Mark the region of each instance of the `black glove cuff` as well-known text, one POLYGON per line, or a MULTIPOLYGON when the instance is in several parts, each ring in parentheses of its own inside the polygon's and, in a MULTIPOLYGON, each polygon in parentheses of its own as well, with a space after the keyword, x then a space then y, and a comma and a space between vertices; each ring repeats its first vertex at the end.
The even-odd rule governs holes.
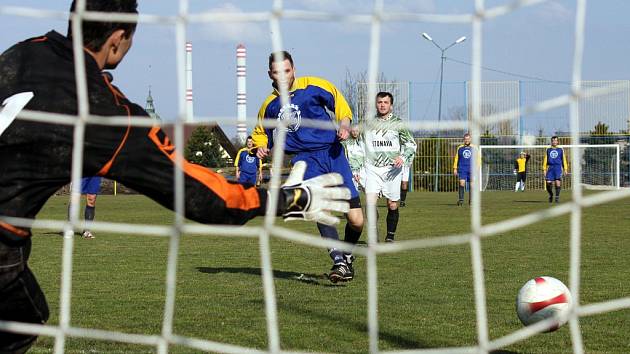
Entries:
POLYGON ((284 196, 284 206, 283 215, 288 216, 294 213, 302 213, 306 211, 310 206, 311 198, 309 189, 305 187, 297 186, 288 186, 282 187, 281 192, 284 196))

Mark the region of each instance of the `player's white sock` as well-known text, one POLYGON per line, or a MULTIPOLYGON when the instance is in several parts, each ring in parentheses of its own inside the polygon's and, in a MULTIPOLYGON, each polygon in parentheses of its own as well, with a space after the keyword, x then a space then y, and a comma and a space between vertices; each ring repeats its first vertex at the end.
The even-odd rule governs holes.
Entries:
POLYGON ((516 182, 515 189, 514 191, 517 192, 519 189, 520 181, 518 182, 516 182))

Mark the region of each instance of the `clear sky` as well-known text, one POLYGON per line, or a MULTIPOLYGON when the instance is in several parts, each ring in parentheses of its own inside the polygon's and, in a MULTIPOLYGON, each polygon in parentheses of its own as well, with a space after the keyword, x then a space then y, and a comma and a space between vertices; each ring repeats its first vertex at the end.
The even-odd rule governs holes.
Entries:
MULTIPOLYGON (((527 7, 484 23, 483 65, 497 70, 550 80, 570 81, 576 1, 557 0, 527 7)), ((223 116, 236 115, 236 68, 235 49, 238 43, 245 43, 248 51, 248 117, 255 117, 261 102, 271 90, 267 73, 267 57, 271 49, 270 31, 268 23, 221 23, 189 26, 188 34, 194 46, 193 62, 194 70, 195 114, 206 116, 223 116)), ((293 54, 298 75, 322 76, 341 87, 346 72, 356 73, 368 69, 369 25, 287 20, 281 23, 284 47, 293 54)), ((174 119, 177 109, 176 97, 175 30, 166 26, 141 24, 134 39, 134 46, 125 60, 114 73, 115 82, 130 99, 143 105, 150 85, 158 113, 166 120, 174 119)), ((421 38, 420 33, 427 32, 444 47, 462 35, 470 37, 471 25, 403 22, 384 24, 382 33, 381 70, 389 80, 433 83, 439 78, 440 52, 429 42, 421 38)), ((630 79, 628 38, 630 33, 630 0, 590 0, 588 5, 583 79, 589 80, 630 79)), ((67 26, 65 20, 38 19, 0 15, 0 48, 2 52, 16 42, 55 29, 65 34, 67 26)), ((472 0, 385 0, 385 11, 421 13, 458 14, 473 12, 472 0)), ((326 11, 340 14, 369 13, 374 5, 372 0, 286 0, 284 6, 291 9, 326 11)), ((190 12, 212 11, 249 12, 269 11, 272 0, 220 1, 216 0, 190 0, 190 12)), ((139 0, 139 11, 146 14, 167 15, 177 13, 179 4, 176 0, 139 0)), ((0 6, 8 5, 66 11, 71 0, 3 0, 0 6)), ((445 69, 445 82, 470 80, 470 69, 468 65, 447 61, 445 69)), ((450 49, 447 57, 470 63, 471 41, 466 41, 450 49)), ((484 70, 482 80, 518 80, 519 77, 484 70)), ((514 0, 485 0, 487 7, 510 3, 514 0)), ((233 126, 224 128, 233 136, 233 126)), ((434 101, 425 104, 437 105, 434 101)))

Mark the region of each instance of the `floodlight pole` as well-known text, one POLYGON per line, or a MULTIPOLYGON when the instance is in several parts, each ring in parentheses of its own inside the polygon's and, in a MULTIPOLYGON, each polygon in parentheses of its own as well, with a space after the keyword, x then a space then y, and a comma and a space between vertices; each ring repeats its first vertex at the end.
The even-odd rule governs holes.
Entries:
MULTIPOLYGON (((461 43, 466 40, 465 35, 459 38, 447 47, 443 48, 436 43, 426 32, 422 32, 422 37, 435 45, 441 52, 440 79, 439 97, 438 108, 438 135, 440 131, 439 126, 441 121, 442 109, 443 81, 444 63, 446 58, 445 55, 446 50, 457 44, 461 43)), ((440 142, 438 138, 436 148, 435 178, 434 176, 434 191, 438 192, 439 167, 440 153, 440 142)))

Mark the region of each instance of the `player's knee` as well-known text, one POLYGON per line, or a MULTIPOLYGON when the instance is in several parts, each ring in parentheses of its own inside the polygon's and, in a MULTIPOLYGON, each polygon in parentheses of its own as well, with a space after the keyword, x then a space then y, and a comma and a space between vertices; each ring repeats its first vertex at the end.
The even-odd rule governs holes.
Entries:
POLYGON ((364 223, 364 218, 363 213, 361 209, 356 209, 356 208, 350 210, 347 215, 347 219, 350 226, 356 231, 360 231, 363 229, 364 223))
POLYGON ((90 194, 86 195, 86 204, 91 207, 94 207, 96 202, 96 195, 93 195, 90 194))
MULTIPOLYGON (((26 267, 11 281, 5 284, 1 284, 0 297, 0 320, 42 324, 48 320, 49 314, 49 310, 43 293, 31 271, 26 267)), ((25 353, 35 341, 37 337, 34 335, 5 332, 0 332, 0 353, 25 353)))
POLYGON ((388 201, 388 209, 391 210, 397 210, 399 202, 397 201, 388 201))

